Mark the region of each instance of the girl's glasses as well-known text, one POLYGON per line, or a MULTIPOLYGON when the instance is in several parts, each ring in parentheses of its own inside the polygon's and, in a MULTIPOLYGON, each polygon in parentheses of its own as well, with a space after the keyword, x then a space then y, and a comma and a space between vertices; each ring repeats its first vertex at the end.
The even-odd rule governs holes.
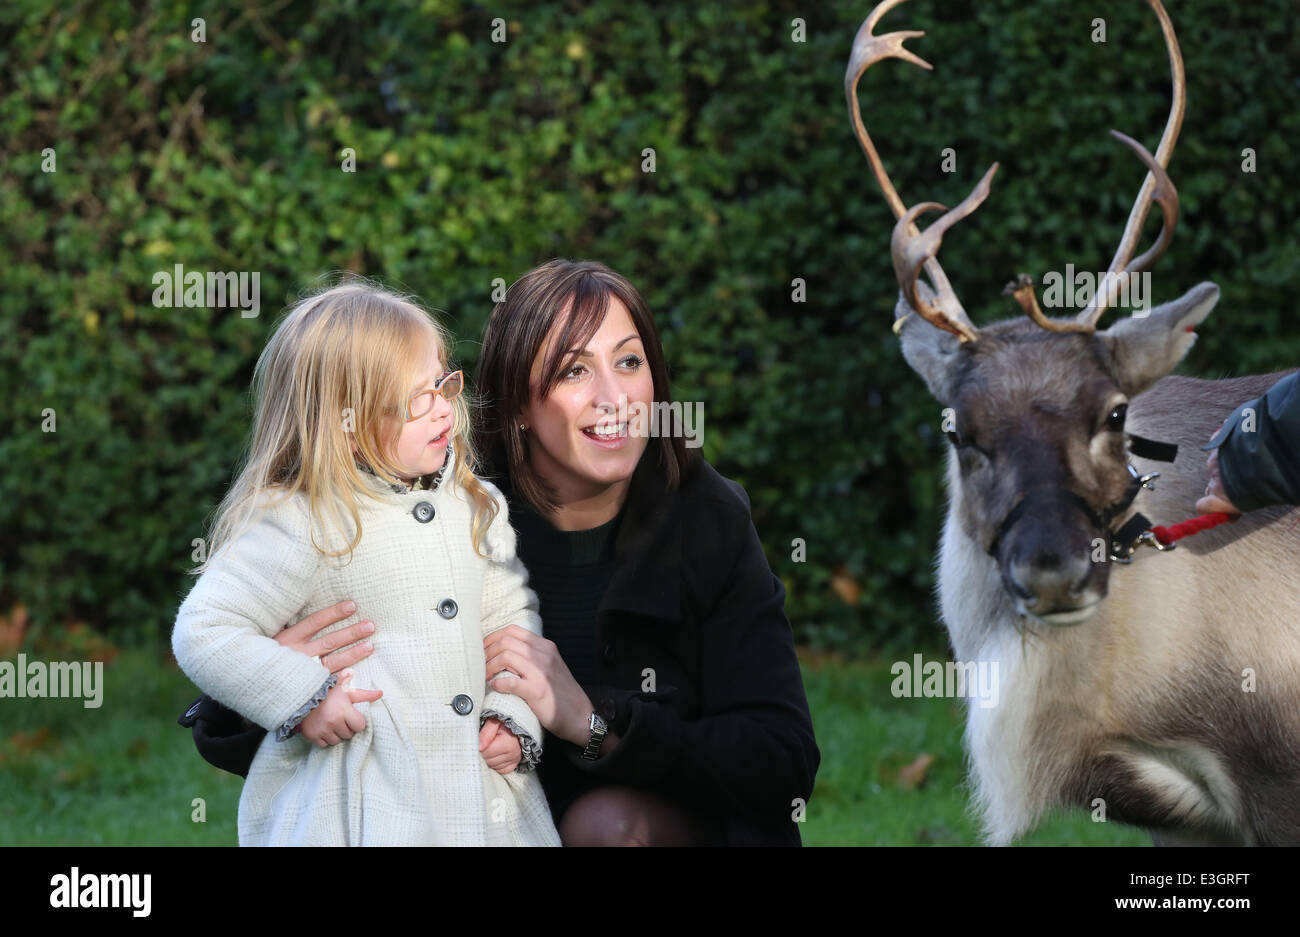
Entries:
POLYGON ((433 408, 436 396, 440 394, 449 402, 453 401, 463 390, 463 371, 458 370, 444 376, 433 388, 421 391, 411 396, 406 405, 405 421, 409 422, 424 416, 433 408))

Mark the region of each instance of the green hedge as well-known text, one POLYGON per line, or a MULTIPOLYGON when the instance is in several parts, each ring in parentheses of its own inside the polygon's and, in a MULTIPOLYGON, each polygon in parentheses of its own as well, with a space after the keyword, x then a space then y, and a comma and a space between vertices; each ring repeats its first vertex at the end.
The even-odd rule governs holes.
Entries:
MULTIPOLYGON (((662 327, 680 399, 705 401, 705 457, 747 486, 774 568, 789 587, 789 611, 802 640, 845 648, 936 639, 931 567, 943 510, 939 409, 903 362, 888 327, 896 290, 887 254, 891 221, 848 126, 840 83, 852 38, 872 3, 747 3, 715 8, 690 2, 462 6, 435 1, 400 10, 383 1, 273 3, 263 15, 220 4, 102 2, 62 11, 24 0, 0 8, 8 43, 0 51, 1 399, 7 423, 0 444, 0 611, 22 600, 40 625, 80 617, 124 640, 166 636, 187 582, 191 545, 227 482, 247 430, 250 369, 279 310, 323 274, 348 268, 415 292, 456 331, 460 362, 472 368, 494 286, 555 255, 602 259, 643 290, 662 327), (259 271, 263 310, 256 319, 228 309, 155 309, 151 276, 179 262, 188 269, 259 271), (828 584, 837 567, 862 590, 849 605, 828 584), (508 43, 492 43, 492 17, 508 19, 508 43), (206 43, 190 41, 193 16, 206 16, 206 43), (342 148, 356 149, 357 173, 341 172, 342 148), (57 173, 41 172, 43 148, 56 149, 57 173), (791 562, 793 538, 806 539, 807 563, 791 562), (657 172, 640 171, 643 148, 656 149, 657 172), (794 277, 807 281, 807 302, 790 301, 794 277), (791 41, 793 18, 806 18, 806 42, 791 41), (57 412, 57 433, 40 431, 45 408, 57 412)), ((1013 312, 1000 287, 1018 271, 1105 267, 1142 172, 1105 131, 1114 125, 1155 147, 1168 104, 1168 71, 1150 10, 1137 2, 918 2, 889 13, 881 30, 926 29, 911 46, 937 66, 933 74, 893 61, 869 71, 861 89, 867 121, 906 201, 958 201, 992 160, 1003 162, 987 206, 948 236, 943 262, 977 323, 1013 312), (1108 42, 1089 41, 1096 16, 1107 17, 1108 42), (956 149, 957 172, 939 171, 943 148, 956 149)), ((1300 86, 1292 0, 1173 2, 1190 80, 1188 119, 1171 171, 1182 195, 1183 225, 1154 276, 1158 301, 1212 276, 1224 296, 1183 371, 1211 376, 1292 367, 1300 355, 1293 283, 1300 260, 1295 145, 1300 138, 1300 86), (1244 146, 1257 150, 1258 173, 1239 171, 1244 146)))

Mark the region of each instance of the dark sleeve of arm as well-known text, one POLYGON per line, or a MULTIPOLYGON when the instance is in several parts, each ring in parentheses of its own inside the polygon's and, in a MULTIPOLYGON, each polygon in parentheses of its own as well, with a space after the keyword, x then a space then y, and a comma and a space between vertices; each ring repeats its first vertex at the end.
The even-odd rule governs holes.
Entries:
POLYGON ((616 707, 615 730, 625 727, 613 752, 594 761, 585 761, 575 746, 564 746, 573 764, 608 783, 622 783, 646 789, 715 816, 744 817, 768 823, 791 818, 796 797, 806 802, 812 789, 819 758, 790 626, 783 609, 785 589, 770 569, 748 512, 736 505, 725 508, 732 514, 721 539, 709 547, 734 558, 727 578, 716 591, 717 603, 701 625, 701 719, 687 722, 655 695, 623 690, 609 693, 616 707))
POLYGON ((1240 406, 1226 421, 1225 432, 1219 443, 1219 470, 1228 499, 1242 512, 1272 505, 1300 503, 1300 371, 1281 379, 1263 396, 1240 406))
POLYGON ((246 777, 257 750, 267 734, 266 730, 242 718, 239 714, 204 694, 177 720, 181 725, 191 729, 196 746, 201 756, 212 765, 233 774, 246 777))

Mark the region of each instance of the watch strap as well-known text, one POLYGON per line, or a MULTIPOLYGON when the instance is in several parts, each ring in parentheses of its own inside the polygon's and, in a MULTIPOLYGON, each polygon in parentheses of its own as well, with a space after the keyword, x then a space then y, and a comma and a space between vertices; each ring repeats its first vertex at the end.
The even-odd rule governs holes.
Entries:
POLYGON ((582 757, 587 760, 594 760, 598 758, 600 748, 608 732, 608 726, 604 718, 597 712, 593 710, 590 716, 589 724, 590 736, 588 743, 582 753, 582 757))

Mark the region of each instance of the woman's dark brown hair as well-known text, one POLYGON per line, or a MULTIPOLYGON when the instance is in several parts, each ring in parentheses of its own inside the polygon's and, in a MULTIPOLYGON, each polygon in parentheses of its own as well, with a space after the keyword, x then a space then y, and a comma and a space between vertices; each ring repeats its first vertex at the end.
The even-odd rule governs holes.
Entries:
MULTIPOLYGON (((554 493, 529 465, 527 433, 519 429, 520 413, 534 396, 530 381, 533 364, 551 332, 558 325, 557 339, 543 364, 537 399, 545 399, 559 383, 565 370, 573 364, 570 349, 581 348, 602 325, 612 295, 626 306, 642 342, 653 382, 653 401, 671 402, 666 361, 659 334, 644 299, 630 281, 598 262, 555 259, 531 270, 509 288, 503 301, 494 308, 485 333, 475 384, 481 403, 482 451, 487 454, 490 472, 508 474, 512 488, 542 514, 550 514, 557 506, 554 493), (573 307, 567 316, 561 316, 570 298, 573 307)), ((657 459, 670 488, 676 488, 691 456, 680 434, 670 433, 651 438, 648 457, 657 459)))

